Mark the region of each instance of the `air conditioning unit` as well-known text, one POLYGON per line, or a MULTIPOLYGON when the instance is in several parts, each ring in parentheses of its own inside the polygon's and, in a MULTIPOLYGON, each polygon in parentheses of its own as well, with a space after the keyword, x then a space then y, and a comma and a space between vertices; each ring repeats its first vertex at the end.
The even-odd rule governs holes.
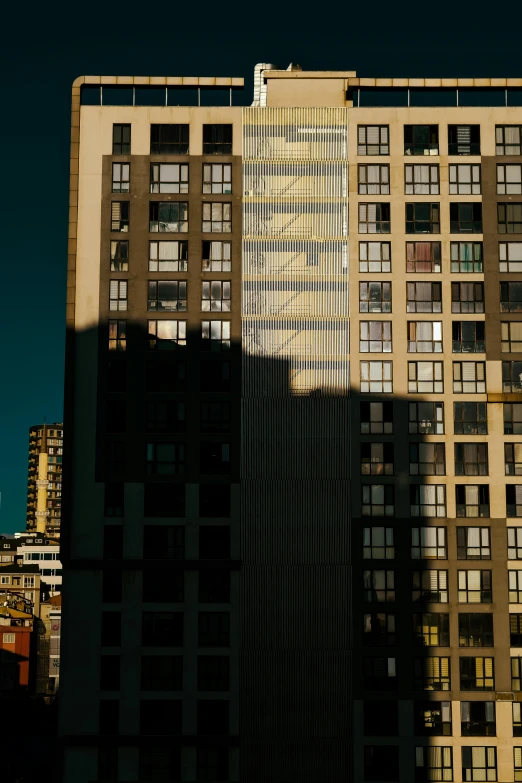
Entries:
POLYGON ((507 701, 511 702, 515 701, 515 696, 514 692, 496 692, 496 700, 499 701, 507 701))

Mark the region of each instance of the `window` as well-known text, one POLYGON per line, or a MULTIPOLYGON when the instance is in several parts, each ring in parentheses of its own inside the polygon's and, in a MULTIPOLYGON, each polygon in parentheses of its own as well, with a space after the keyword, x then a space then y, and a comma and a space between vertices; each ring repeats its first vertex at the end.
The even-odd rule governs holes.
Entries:
POLYGON ((150 525, 146 524, 143 529, 143 555, 144 559, 159 559, 163 560, 184 559, 185 553, 185 528, 181 525, 150 525))
POLYGON ((522 272, 522 242, 501 242, 499 245, 499 272, 517 273, 522 272))
POLYGON ((175 201, 173 202, 150 202, 149 209, 149 231, 153 233, 161 232, 178 233, 183 233, 188 232, 188 202, 175 201))
POLYGON ((406 227, 405 231, 407 234, 420 233, 440 233, 440 205, 436 203, 415 202, 406 204, 406 227))
POLYGON ((230 312, 231 308, 231 283, 228 281, 204 281, 202 284, 202 292, 201 309, 205 312, 209 311, 216 312, 230 312))
POLYGON ((360 342, 359 349, 361 353, 366 352, 392 352, 392 346, 391 321, 360 321, 360 342))
POLYGON ((446 527, 417 527, 412 529, 411 534, 412 538, 411 555, 412 559, 447 559, 446 527))
POLYGON ((368 613, 363 615, 363 645, 371 647, 390 646, 394 646, 396 642, 395 625, 395 615, 383 613, 368 613))
POLYGON ((142 646, 163 647, 167 646, 174 647, 183 647, 183 612, 168 612, 154 611, 152 612, 143 612, 142 617, 142 646))
POLYGON ((522 527, 507 527, 508 553, 508 560, 517 560, 522 559, 522 527))
POLYGON ((491 701, 463 701, 461 704, 461 736, 496 736, 495 702, 491 701))
POLYGON ((206 655, 202 656, 198 656, 198 679, 197 686, 199 691, 228 691, 230 687, 230 660, 229 656, 219 655, 206 655))
POLYGON ((522 667, 521 665, 522 661, 522 657, 511 657, 511 686, 512 690, 518 692, 522 690, 521 681, 522 683, 522 667))
POLYGON ((115 735, 119 734, 119 712, 120 702, 116 699, 102 699, 99 703, 99 726, 98 733, 100 736, 115 735))
POLYGON ((182 720, 182 700, 158 699, 153 700, 144 700, 140 701, 140 720, 139 731, 140 735, 155 735, 162 734, 166 732, 170 734, 181 734, 182 720))
POLYGON ((364 714, 364 736, 398 736, 398 702, 389 700, 372 700, 374 699, 363 702, 364 714))
MULTIPOLYGON (((490 531, 488 527, 457 527, 457 558, 460 560, 478 560, 491 558, 490 537, 490 531)), ((470 499, 476 500, 476 493, 472 492, 470 499)), ((460 485, 465 487, 466 485, 460 485)))
POLYGON ((412 517, 442 517, 446 516, 445 490, 445 485, 410 485, 410 513, 412 517))
POLYGON ((472 353, 474 352, 485 353, 485 322, 467 321, 452 321, 452 353, 472 353))
POLYGON ((390 233, 390 203, 359 203, 359 223, 358 230, 360 234, 377 233, 390 233))
POLYGON ((392 745, 380 745, 376 746, 364 746, 364 781, 399 781, 399 750, 398 746, 392 745))
POLYGON ((129 155, 131 152, 131 124, 113 124, 113 147, 112 151, 113 155, 129 155))
POLYGON ((507 443, 504 445, 505 457, 505 475, 522 475, 522 444, 518 443, 507 443))
POLYGON ((506 361, 502 361, 502 392, 518 392, 522 391, 522 362, 506 361))
POLYGON ((186 272, 188 267, 188 241, 151 241, 149 244, 149 271, 154 272, 186 272))
POLYGON ((362 495, 362 509, 361 507, 362 516, 394 516, 394 485, 362 485, 361 489, 362 495))
POLYGON ((227 272, 231 272, 231 242, 227 241, 202 241, 202 271, 206 272, 210 271, 227 272))
POLYGON ((171 281, 148 281, 148 311, 171 312, 183 312, 187 310, 187 281, 169 280, 171 281))
POLYGON ((120 690, 120 657, 113 655, 100 655, 100 690, 111 690, 116 691, 120 690))
POLYGON ((12 633, 3 633, 2 639, 4 644, 15 644, 15 642, 16 634, 12 633))
POLYGON ((408 362, 408 393, 443 393, 443 362, 420 362, 408 362))
POLYGON ((484 313, 484 283, 472 283, 456 282, 451 284, 452 302, 452 313, 484 313))
POLYGON ((445 445, 442 443, 410 443, 409 449, 410 463, 410 475, 445 475, 445 445))
POLYGON ((482 747, 476 747, 462 746, 462 779, 466 781, 497 781, 496 756, 496 749, 494 746, 482 747))
POLYGON ((506 515, 511 518, 522 517, 522 485, 507 484, 506 489, 506 515))
POLYGON ((393 443, 360 443, 361 475, 393 475, 393 443))
POLYGON ((126 351, 126 320, 109 320, 109 350, 114 351, 126 351))
POLYGON ((391 243, 387 242, 359 242, 359 271, 362 273, 371 272, 391 272, 391 243))
POLYGON ((449 194, 452 195, 479 195, 481 192, 481 177, 480 164, 450 164, 449 169, 449 194))
POLYGON ((231 470, 230 443, 213 442, 204 442, 200 444, 200 470, 202 474, 212 475, 221 474, 230 474, 231 470))
POLYGON ((404 125, 404 155, 439 155, 438 136, 438 125, 404 125))
MULTIPOLYGON (((510 647, 522 647, 522 614, 509 614, 510 626, 510 647)), ((517 736, 522 736, 522 724, 520 727, 521 731, 517 736)), ((520 707, 519 709, 519 723, 520 721, 520 707)))
POLYGON ((522 194, 522 166, 519 164, 503 164, 501 165, 497 165, 497 194, 501 195, 514 194, 522 194))
POLYGON ((202 231, 205 233, 227 233, 231 232, 231 203, 225 202, 204 202, 202 206, 203 210, 202 223, 202 231))
POLYGON ((130 189, 130 164, 126 163, 112 163, 112 193, 128 193, 130 189))
POLYGON ((202 192, 205 194, 232 194, 232 168, 231 164, 203 164, 203 188, 202 192))
POLYGON ((491 603, 492 599, 491 571, 487 570, 458 570, 458 603, 491 603))
POLYGON ((509 570, 508 573, 509 599, 509 603, 522 603, 522 571, 509 570))
POLYGON ((363 559, 394 559, 395 555, 394 542, 394 533, 393 528, 379 527, 365 527, 363 530, 363 559))
POLYGON ((391 283, 387 282, 359 282, 359 312, 364 313, 391 313, 391 283))
POLYGON ((428 282, 407 282, 407 313, 442 313, 442 307, 441 284, 428 282))
POLYGON ((216 351, 230 349, 230 321, 202 321, 202 349, 216 351))
POLYGON ((150 154, 164 155, 177 154, 188 155, 189 151, 189 124, 151 124, 151 141, 150 154))
POLYGON ((431 165, 405 165, 405 194, 422 195, 438 195, 440 192, 439 179, 439 164, 433 164, 431 165))
POLYGON ((370 156, 385 155, 389 155, 389 126, 385 125, 366 125, 358 125, 358 140, 357 155, 361 156, 372 155, 370 156))
POLYGON ((388 195, 390 192, 390 168, 388 164, 383 165, 373 164, 358 164, 358 193, 361 195, 368 195, 383 194, 388 195))
POLYGON ((197 769, 197 781, 208 781, 214 783, 217 781, 229 781, 229 750, 227 746, 208 746, 204 745, 197 747, 196 751, 197 769))
POLYGON ((182 690, 183 684, 183 656, 147 655, 141 656, 141 690, 156 690, 175 691, 182 690))
POLYGON ((450 242, 451 273, 479 273, 483 272, 483 242, 450 242))
POLYGON ((482 233, 483 229, 482 222, 482 202, 454 202, 450 204, 450 233, 482 233))
POLYGON ((511 312, 518 313, 522 312, 522 282, 508 282, 500 284, 500 312, 511 312))
POLYGON ((226 484, 199 484, 199 516, 212 518, 221 517, 230 517, 230 485, 226 484))
POLYGON ((363 678, 364 688, 370 691, 386 691, 395 690, 397 686, 396 658, 365 657, 363 660, 363 678))
MULTIPOLYGON (((514 781, 522 781, 522 747, 513 747, 514 757, 514 781)), ((519 709, 521 705, 517 705, 513 704, 513 710, 518 707, 519 709)), ((520 736, 520 734, 516 733, 514 727, 513 736, 520 736)))
POLYGON ((498 125, 495 127, 496 141, 496 155, 521 155, 521 126, 515 125, 498 125))
POLYGON ((200 416, 200 429, 202 433, 217 433, 230 431, 230 404, 227 402, 205 402, 201 403, 200 416))
MULTIPOLYGON (((452 753, 452 748, 444 746, 434 747, 421 746, 415 748, 415 780, 420 782, 437 781, 453 781, 452 753)), ((446 715, 449 716, 449 730, 442 731, 442 725, 440 731, 435 731, 428 732, 432 735, 442 733, 446 734, 451 733, 451 720, 450 713, 446 711, 446 715)), ((435 710, 442 712, 441 708, 431 707, 428 714, 426 711, 424 715, 431 714, 435 710)), ((449 710, 449 702, 439 703, 448 705, 447 710, 449 710)))
POLYGON ((414 614, 413 618, 414 644, 422 646, 449 646, 449 613, 424 613, 422 614, 414 614))
POLYGON ((122 517, 124 508, 124 487, 123 483, 106 483, 104 489, 104 516, 109 517, 122 517))
POLYGON ((198 599, 200 603, 230 603, 230 572, 225 570, 216 570, 204 569, 199 571, 199 578, 198 599))
MULTIPOLYGON (((179 748, 172 748, 154 746, 150 747, 141 747, 139 750, 138 780, 154 781, 177 780, 181 779, 181 753, 179 748)), ((102 776, 98 775, 98 780, 110 780, 109 776, 102 776)))
POLYGON ((488 475, 488 447, 487 443, 456 443, 454 447, 455 451, 455 475, 460 476, 467 475, 471 476, 484 475, 488 475))
POLYGON ((407 325, 408 327, 408 352, 442 352, 442 322, 428 321, 409 321, 407 325))
POLYGON ((148 333, 149 349, 154 350, 172 350, 178 347, 186 346, 186 321, 176 320, 163 320, 159 321, 148 321, 148 333))
POLYGON ((441 260, 441 242, 406 242, 406 272, 415 273, 439 273, 442 271, 441 260))
POLYGON ((150 169, 150 192, 154 194, 161 193, 170 193, 181 194, 188 193, 188 164, 151 164, 150 169))
POLYGON ((129 241, 116 240, 118 241, 111 241, 110 262, 110 270, 113 272, 124 272, 128 271, 129 249, 129 241))
POLYGON ((413 571, 413 577, 412 600, 415 602, 448 603, 448 572, 445 570, 427 570, 425 571, 413 571))
POLYGON ((199 612, 198 617, 198 645, 201 647, 229 647, 230 643, 230 614, 227 612, 199 612))
POLYGON ((494 690, 494 659, 491 657, 461 657, 459 662, 460 666, 460 689, 463 691, 490 691, 494 690))
POLYGON ((393 391, 393 363, 390 361, 361 361, 360 366, 360 389, 361 393, 387 393, 393 391))
POLYGON ((363 589, 364 601, 369 602, 382 602, 395 601, 395 573, 391 570, 365 570, 363 573, 363 589))
POLYGON ((473 614, 469 613, 461 613, 458 615, 459 629, 459 647, 491 647, 494 645, 493 638, 493 615, 488 613, 473 614))
POLYGON ((450 156, 455 155, 480 155, 480 125, 448 125, 448 153, 450 156))
POLYGON ((484 484, 478 485, 458 485, 455 487, 456 495, 456 507, 457 517, 476 517, 485 518, 489 517, 489 486, 484 484))
POLYGON ((444 434, 444 403, 419 402, 409 403, 409 433, 412 434, 430 435, 435 434, 444 434))
POLYGON ((111 280, 109 286, 109 311, 126 311, 128 306, 128 282, 125 280, 111 280))
POLYGON ((226 392, 230 391, 231 381, 231 371, 230 362, 220 361, 209 361, 200 363, 200 390, 203 392, 226 392))
POLYGON ((121 645, 121 613, 117 611, 102 611, 101 632, 101 637, 100 641, 102 647, 116 647, 121 645))
POLYGON ((185 486, 182 484, 175 484, 170 483, 156 483, 144 485, 144 517, 185 517, 185 486))
POLYGON ((232 154, 232 124, 203 124, 203 154, 232 154))
POLYGON ((183 443, 165 443, 151 443, 147 444, 146 451, 147 475, 179 475, 184 473, 185 457, 185 448, 183 443))
POLYGON ((440 691, 450 691, 450 674, 449 657, 423 657, 414 659, 414 690, 440 691))
POLYGON ((522 233, 522 203, 497 203, 498 234, 515 233, 522 233))
POLYGON ((485 362, 453 362, 453 393, 486 393, 486 373, 485 362))
POLYGON ((146 412, 146 428, 147 432, 185 432, 185 403, 171 400, 165 401, 152 401, 147 403, 146 412))
POLYGON ((113 201, 111 204, 111 232, 129 232, 129 209, 130 203, 127 201, 113 201))

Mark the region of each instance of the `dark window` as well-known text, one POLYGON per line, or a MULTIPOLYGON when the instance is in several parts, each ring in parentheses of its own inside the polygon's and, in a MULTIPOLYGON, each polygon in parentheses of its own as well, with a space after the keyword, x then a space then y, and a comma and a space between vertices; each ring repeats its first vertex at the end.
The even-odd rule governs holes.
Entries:
POLYGON ((450 674, 449 657, 423 657, 414 659, 414 690, 439 691, 450 691, 450 674))
POLYGON ((155 570, 143 570, 142 593, 142 602, 165 603, 182 603, 184 599, 184 571, 176 571, 155 569, 155 570))
POLYGON ((393 434, 393 402, 360 402, 360 425, 362 434, 393 434))
MULTIPOLYGON (((186 347, 186 332, 187 322, 183 320, 169 320, 163 319, 159 321, 148 321, 148 344, 149 350, 165 351, 176 350, 186 347)), ((181 380, 181 373, 179 373, 181 380)))
POLYGON ((129 242, 126 240, 111 240, 110 259, 110 271, 115 272, 128 272, 129 254, 129 242))
POLYGON ((230 526, 206 526, 200 526, 199 531, 199 559, 230 559, 230 526))
POLYGON ((102 601, 108 603, 120 603, 122 599, 122 574, 121 570, 111 570, 113 569, 103 571, 102 578, 102 601))
POLYGON ((131 124, 113 124, 113 147, 112 151, 113 155, 129 155, 131 152, 131 124))
POLYGON ((148 475, 161 476, 171 476, 183 474, 185 469, 185 443, 171 443, 158 442, 146 444, 146 469, 148 475))
POLYGON ((409 433, 414 434, 444 434, 444 403, 440 402, 433 403, 429 402, 409 403, 409 433))
POLYGON ((126 327, 127 323, 126 320, 111 320, 109 322, 109 334, 108 347, 110 351, 125 351, 127 346, 126 335, 126 327))
POLYGON ((407 282, 407 313, 442 313, 442 308, 441 283, 421 282, 407 282))
POLYGON ((365 527, 363 530, 363 559, 394 559, 395 555, 394 542, 394 532, 393 528, 377 527, 365 527))
POLYGON ((451 273, 481 273, 483 270, 483 242, 450 242, 451 273))
POLYGON ((457 517, 477 517, 482 518, 489 517, 489 486, 484 484, 478 485, 458 485, 455 487, 456 495, 456 503, 457 517))
POLYGON ((364 781, 399 781, 399 746, 387 745, 367 746, 364 746, 364 781))
POLYGON ((522 203, 497 203, 498 234, 515 234, 522 233, 522 203))
POLYGON ((505 282, 500 284, 500 311, 518 313, 522 312, 522 282, 505 282))
POLYGON ((229 656, 217 655, 207 655, 205 656, 198 656, 198 690, 203 691, 228 691, 230 686, 230 660, 229 656))
POLYGON ((370 156, 385 155, 389 155, 389 125, 358 125, 358 138, 357 155, 361 156, 372 155, 370 156))
POLYGON ((118 777, 118 747, 98 747, 98 780, 103 781, 117 781, 118 777))
POLYGON ((147 402, 146 417, 146 428, 148 432, 185 432, 185 403, 170 400, 164 401, 147 402))
POLYGON ((406 204, 406 234, 421 233, 440 233, 440 205, 436 203, 415 202, 406 204))
POLYGON ((465 613, 458 614, 459 628, 459 647, 493 647, 493 615, 484 613, 477 614, 465 613))
POLYGON ((484 283, 472 283, 456 282, 451 284, 452 302, 452 313, 484 313, 484 283))
POLYGON ((457 443, 454 445, 455 455, 455 475, 460 476, 469 476, 488 475, 488 447, 487 443, 457 443))
POLYGON ((427 736, 452 736, 451 702, 447 701, 432 701, 430 702, 415 702, 415 734, 427 736))
POLYGON ((103 531, 103 557, 105 560, 110 559, 121 559, 123 556, 123 527, 120 525, 105 525, 103 531))
POLYGON ((111 204, 111 232, 129 232, 129 212, 130 202, 126 201, 113 201, 111 204))
POLYGON ((229 750, 227 746, 220 746, 214 747, 205 745, 197 747, 197 781, 203 781, 215 783, 229 780, 229 750))
POLYGON ((121 645, 121 612, 117 611, 103 611, 101 619, 101 647, 116 647, 121 645))
POLYGON ((140 735, 180 735, 182 730, 182 700, 158 699, 152 700, 144 700, 140 701, 140 735))
POLYGON ((176 781, 181 780, 181 752, 180 748, 170 748, 163 745, 160 747, 140 747, 139 752, 139 780, 148 781, 176 781))
POLYGON ((445 475, 445 443, 409 443, 409 469, 410 475, 445 475))
POLYGON ((230 603, 230 571, 224 570, 199 569, 199 578, 198 599, 200 603, 230 603))
POLYGON ((143 542, 143 555, 145 559, 183 559, 185 555, 185 528, 180 525, 145 525, 143 531, 144 535, 143 542))
POLYGON ((145 655, 141 657, 141 690, 181 691, 183 687, 183 656, 145 655))
POLYGON ((124 400, 107 400, 106 405, 106 431, 110 433, 121 433, 125 431, 126 427, 126 406, 124 400))
POLYGON ((393 475, 393 443, 360 443, 361 469, 361 475, 393 475))
POLYGON ((439 155, 438 132, 438 125, 404 125, 404 155, 439 155))
POLYGON ((414 643, 421 646, 449 646, 449 614, 445 613, 424 613, 413 615, 414 643))
POLYGON ((359 225, 358 229, 360 234, 390 233, 390 203, 359 203, 359 225))
POLYGON ((229 361, 203 361, 199 363, 200 373, 200 390, 207 393, 212 392, 220 393, 225 392, 229 392, 231 387, 231 366, 229 361))
POLYGON ((457 527, 457 556, 459 560, 463 559, 472 560, 491 559, 490 534, 489 527, 457 527))
POLYGON ((117 735, 119 732, 119 700, 102 699, 99 704, 99 734, 103 736, 106 735, 117 735))
POLYGON ((232 154, 232 124, 203 124, 203 154, 232 154))
POLYGON ((483 229, 482 222, 482 206, 481 202, 473 202, 469 203, 463 202, 454 202, 450 204, 450 233, 482 233, 483 229))
POLYGON ((369 647, 392 646, 396 643, 395 622, 395 615, 393 614, 378 612, 368 613, 363 615, 363 645, 369 647))
POLYGON ((518 361, 517 362, 511 361, 502 361, 502 392, 518 392, 522 391, 522 362, 518 361))
POLYGON ((188 202, 174 201, 160 202, 150 202, 149 209, 149 232, 183 233, 188 232, 188 202))
POLYGON ((452 321, 452 349, 453 353, 472 353, 474 352, 485 353, 485 322, 467 321, 452 321))
POLYGON ((200 414, 200 429, 202 433, 213 433, 228 432, 230 428, 230 404, 226 402, 207 402, 201 403, 200 414))
POLYGON ((229 350, 231 346, 230 333, 231 321, 219 320, 205 321, 201 321, 201 350, 208 351, 222 351, 229 350))
POLYGON ((448 125, 448 155, 480 155, 480 125, 448 125))
POLYGON ((362 516, 394 516, 394 486, 390 484, 369 484, 361 486, 361 510, 362 516))
POLYGON ((121 482, 117 483, 105 483, 104 506, 104 516, 109 517, 122 517, 124 514, 124 484, 121 482))
POLYGON ((385 570, 373 569, 363 571, 363 593, 364 601, 369 602, 382 602, 395 601, 395 572, 392 570, 385 570))
POLYGON ((362 313, 390 313, 392 309, 391 300, 391 283, 381 282, 361 282, 359 285, 359 311, 362 313))
POLYGON ((200 484, 199 489, 199 513, 200 517, 230 517, 230 485, 224 484, 200 484))
POLYGON ((424 571, 414 571, 412 581, 412 601, 417 602, 442 603, 448 603, 448 574, 447 570, 426 570, 424 571))
POLYGON ((375 701, 364 701, 364 734, 367 736, 397 736, 398 732, 398 702, 390 700, 382 701, 373 700, 375 701))
POLYGON ((201 647, 230 647, 230 614, 227 612, 199 612, 198 619, 198 645, 201 647))
POLYGON ((510 484, 506 486, 506 509, 507 517, 515 518, 516 517, 522 517, 522 485, 510 484))
POLYGON ((510 628, 510 647, 522 647, 522 614, 509 614, 510 628))
POLYGON ((406 242, 406 271, 413 273, 440 273, 442 270, 441 253, 441 242, 406 242))
POLYGON ((158 154, 162 155, 169 154, 177 154, 188 155, 189 151, 189 124, 151 124, 151 146, 150 150, 151 154, 158 154))
POLYGON ((148 281, 148 310, 162 312, 183 312, 187 310, 187 281, 168 280, 170 281, 148 281))
POLYGON ((183 647, 183 612, 143 612, 142 617, 142 645, 150 647, 183 647))
POLYGON ((115 655, 100 655, 100 690, 118 691, 120 688, 120 657, 115 655))
POLYGON ((494 659, 491 657, 461 657, 459 662, 460 666, 460 687, 462 691, 494 691, 494 659))
POLYGON ((491 574, 491 570, 458 570, 458 603, 491 603, 492 599, 491 574))
POLYGON ((496 736, 495 701, 461 701, 461 736, 496 736))
MULTIPOLYGON (((168 361, 159 361, 153 360, 147 362, 146 371, 146 381, 147 391, 152 392, 171 392, 184 391, 186 378, 186 366, 184 362, 168 361)), ((174 344, 169 342, 169 348, 174 344)))
POLYGON ((384 657, 365 657, 363 660, 363 687, 367 690, 376 692, 395 690, 397 687, 397 682, 396 659, 384 657))

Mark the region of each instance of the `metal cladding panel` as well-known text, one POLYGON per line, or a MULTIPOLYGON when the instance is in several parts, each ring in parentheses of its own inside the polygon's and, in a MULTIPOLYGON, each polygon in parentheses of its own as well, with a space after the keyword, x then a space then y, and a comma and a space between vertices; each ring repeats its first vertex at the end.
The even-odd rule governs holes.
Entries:
POLYGON ((348 151, 346 109, 250 108, 243 111, 243 236, 241 490, 241 641, 240 658, 241 778, 256 783, 330 783, 349 780, 350 690, 351 664, 349 505, 349 436, 348 151))

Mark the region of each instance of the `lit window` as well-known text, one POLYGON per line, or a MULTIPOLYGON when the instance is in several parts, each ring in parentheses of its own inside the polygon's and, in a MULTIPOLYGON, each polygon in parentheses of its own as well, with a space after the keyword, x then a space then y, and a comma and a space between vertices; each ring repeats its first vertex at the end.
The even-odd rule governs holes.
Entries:
POLYGON ((148 321, 148 331, 149 349, 156 350, 172 350, 178 347, 182 347, 186 346, 186 321, 176 320, 161 320, 157 321, 148 321))
POLYGON ((409 321, 407 325, 408 329, 408 352, 442 352, 442 322, 430 321, 409 321))
POLYGON ((492 603, 492 591, 491 570, 458 570, 458 603, 492 603))

